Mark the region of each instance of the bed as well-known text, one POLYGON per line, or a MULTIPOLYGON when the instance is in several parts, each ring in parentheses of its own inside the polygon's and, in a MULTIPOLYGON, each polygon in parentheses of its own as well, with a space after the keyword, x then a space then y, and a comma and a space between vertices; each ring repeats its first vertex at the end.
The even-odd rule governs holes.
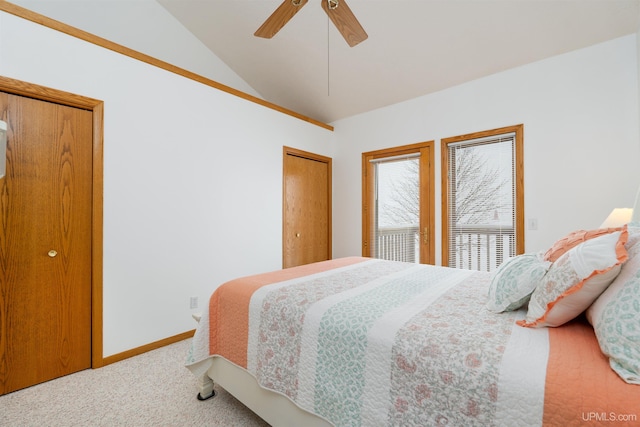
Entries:
POLYGON ((357 257, 343 258, 231 280, 216 289, 201 317, 187 357, 187 366, 199 380, 199 399, 212 397, 214 381, 273 426, 551 426, 640 424, 640 225, 611 229, 573 232, 544 252, 513 257, 491 273, 357 257))

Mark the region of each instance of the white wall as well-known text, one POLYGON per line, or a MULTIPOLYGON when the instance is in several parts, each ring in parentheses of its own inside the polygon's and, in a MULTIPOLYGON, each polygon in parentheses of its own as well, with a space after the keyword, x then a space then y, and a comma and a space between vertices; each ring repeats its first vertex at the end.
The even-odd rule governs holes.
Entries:
POLYGON ((261 96, 232 70, 155 0, 11 0, 12 3, 85 31, 195 73, 249 94, 259 97, 261 96))
MULTIPOLYGON (((507 71, 426 96, 333 123, 336 132, 339 162, 334 163, 334 180, 341 183, 334 191, 334 257, 360 254, 361 230, 361 152, 436 139, 436 193, 437 218, 440 213, 440 139, 463 134, 524 123, 525 217, 538 219, 538 230, 526 230, 525 244, 527 252, 541 250, 566 233, 579 228, 597 228, 614 207, 631 207, 640 181, 640 166, 637 51, 635 34, 507 71)), ((436 221, 438 263, 440 259, 441 221, 436 221)))
POLYGON ((97 99, 104 102, 104 356, 112 355, 195 328, 188 302, 191 296, 198 296, 202 307, 216 286, 231 278, 281 268, 282 192, 282 146, 286 145, 334 157, 334 134, 327 130, 19 18, 0 12, 0 75, 97 99))

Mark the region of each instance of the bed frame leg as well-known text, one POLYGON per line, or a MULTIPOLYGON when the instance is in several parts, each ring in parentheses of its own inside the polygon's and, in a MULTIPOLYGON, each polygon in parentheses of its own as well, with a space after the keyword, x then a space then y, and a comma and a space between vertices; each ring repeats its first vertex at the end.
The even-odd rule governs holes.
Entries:
POLYGON ((197 395, 197 399, 200 401, 208 400, 216 395, 214 388, 214 381, 205 374, 198 380, 198 384, 199 392, 197 395))

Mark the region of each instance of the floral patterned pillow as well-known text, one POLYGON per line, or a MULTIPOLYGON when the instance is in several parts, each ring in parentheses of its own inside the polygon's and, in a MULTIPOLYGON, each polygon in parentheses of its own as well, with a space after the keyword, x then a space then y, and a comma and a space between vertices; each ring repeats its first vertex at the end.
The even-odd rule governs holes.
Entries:
POLYGON ((625 382, 633 384, 640 384, 640 240, 635 239, 634 245, 627 245, 630 259, 622 266, 620 274, 601 296, 586 311, 587 318, 594 328, 602 352, 609 357, 611 367, 625 382))
POLYGON ((575 247, 563 255, 553 264, 544 278, 543 282, 538 285, 531 296, 526 318, 517 322, 520 326, 531 327, 554 327, 559 326, 575 318, 590 306, 611 283, 620 272, 621 264, 629 258, 625 246, 628 236, 626 225, 622 231, 611 233, 586 241, 575 247))
POLYGON ((632 256, 630 248, 640 242, 640 222, 631 222, 627 224, 627 228, 629 235, 628 240, 625 246, 629 251, 629 257, 631 260, 632 256))
POLYGON ((541 253, 525 254, 514 257, 507 260, 501 264, 493 275, 489 289, 488 300, 486 305, 488 310, 498 313, 508 311, 517 310, 528 302, 530 297, 536 286, 542 279, 551 265, 551 262, 545 261, 541 253))

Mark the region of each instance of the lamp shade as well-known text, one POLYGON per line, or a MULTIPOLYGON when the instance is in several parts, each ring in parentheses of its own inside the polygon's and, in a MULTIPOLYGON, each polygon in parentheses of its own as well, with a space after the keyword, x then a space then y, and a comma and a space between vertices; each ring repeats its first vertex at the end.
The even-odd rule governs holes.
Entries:
POLYGON ((599 228, 606 228, 619 227, 630 222, 632 217, 633 209, 631 208, 615 208, 604 221, 599 228))

